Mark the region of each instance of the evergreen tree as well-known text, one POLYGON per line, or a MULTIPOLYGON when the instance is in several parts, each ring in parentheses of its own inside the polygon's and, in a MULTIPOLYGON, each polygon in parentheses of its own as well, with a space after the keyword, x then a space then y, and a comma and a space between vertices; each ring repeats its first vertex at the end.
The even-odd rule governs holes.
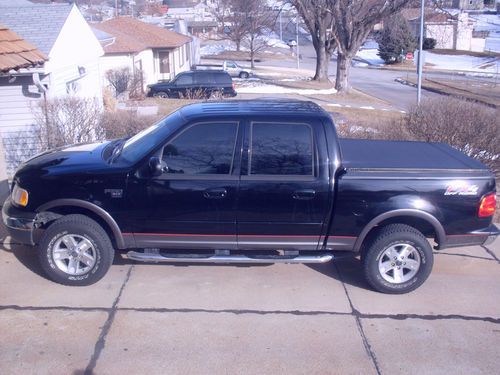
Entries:
POLYGON ((390 18, 385 21, 383 30, 378 35, 376 39, 379 45, 379 51, 378 55, 388 64, 401 62, 405 54, 409 52, 414 52, 417 46, 417 42, 412 33, 406 20, 401 15, 397 15, 390 18))

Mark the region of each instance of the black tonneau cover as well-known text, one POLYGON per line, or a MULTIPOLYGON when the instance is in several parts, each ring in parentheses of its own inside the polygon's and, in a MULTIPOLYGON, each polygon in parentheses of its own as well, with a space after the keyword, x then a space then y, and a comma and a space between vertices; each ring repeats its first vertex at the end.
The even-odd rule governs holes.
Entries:
POLYGON ((441 143, 430 143, 422 142, 400 141, 363 140, 353 139, 339 139, 342 155, 342 164, 344 168, 351 169, 436 169, 444 170, 487 169, 485 165, 467 156, 448 145, 441 143))

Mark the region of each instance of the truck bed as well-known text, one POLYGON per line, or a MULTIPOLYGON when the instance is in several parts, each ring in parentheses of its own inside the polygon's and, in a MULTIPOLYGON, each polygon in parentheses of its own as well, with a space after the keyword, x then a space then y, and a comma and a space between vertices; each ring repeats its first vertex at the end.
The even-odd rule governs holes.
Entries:
POLYGON ((483 164, 467 156, 450 146, 442 143, 433 143, 405 141, 364 140, 352 139, 339 139, 342 156, 342 167, 353 170, 357 169, 374 170, 378 169, 391 170, 409 169, 414 170, 476 170, 487 171, 487 167, 483 164))

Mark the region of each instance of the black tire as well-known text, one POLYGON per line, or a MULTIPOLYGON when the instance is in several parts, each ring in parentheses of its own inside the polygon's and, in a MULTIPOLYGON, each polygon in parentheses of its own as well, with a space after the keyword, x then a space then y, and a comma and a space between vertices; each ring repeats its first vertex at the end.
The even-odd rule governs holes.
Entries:
POLYGON ((167 92, 160 91, 155 93, 154 92, 153 97, 164 98, 164 99, 169 98, 169 96, 167 92))
POLYGON ((247 72, 240 72, 239 77, 239 78, 244 79, 250 78, 249 77, 249 73, 247 72))
POLYGON ((381 229, 378 234, 366 247, 366 252, 362 258, 364 275, 368 283, 377 291, 390 294, 404 294, 416 289, 423 284, 430 274, 433 266, 433 254, 431 246, 421 232, 410 226, 402 224, 391 224, 381 229), (397 257, 392 257, 396 252, 398 253, 397 257))
POLYGON ((102 227, 95 221, 86 216, 77 214, 71 214, 63 217, 57 220, 45 230, 38 248, 38 257, 41 265, 47 276, 52 280, 58 283, 71 286, 84 286, 94 284, 106 274, 112 264, 114 256, 114 250, 109 237, 102 227), (79 239, 82 242, 73 242, 79 245, 83 243, 90 245, 85 252, 89 252, 89 258, 84 260, 72 260, 78 265, 75 271, 81 266, 85 272, 81 274, 70 274, 69 265, 70 259, 55 259, 54 254, 59 251, 66 251, 70 252, 62 238, 66 239, 71 235, 74 241, 79 239), (68 273, 60 268, 66 265, 68 268, 68 273), (93 262, 88 260, 92 258, 93 262), (92 264, 83 263, 88 262, 92 264))

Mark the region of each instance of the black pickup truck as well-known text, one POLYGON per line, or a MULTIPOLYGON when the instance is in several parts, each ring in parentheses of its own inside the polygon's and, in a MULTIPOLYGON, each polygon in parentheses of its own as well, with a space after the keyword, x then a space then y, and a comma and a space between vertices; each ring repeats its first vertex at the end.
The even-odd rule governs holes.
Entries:
POLYGON ((259 100, 197 103, 183 108, 131 138, 99 143, 70 146, 49 151, 35 157, 20 166, 13 179, 10 196, 3 206, 3 220, 13 239, 36 246, 41 265, 52 280, 69 285, 89 285, 103 277, 112 263, 116 249, 127 250, 127 257, 137 261, 205 263, 323 263, 345 253, 360 254, 367 282, 376 290, 388 293, 405 293, 419 287, 430 274, 433 262, 432 239, 436 249, 458 246, 482 244, 492 241, 499 232, 492 222, 496 202, 494 177, 484 165, 444 144, 338 139, 331 116, 314 103, 300 101, 259 100))

